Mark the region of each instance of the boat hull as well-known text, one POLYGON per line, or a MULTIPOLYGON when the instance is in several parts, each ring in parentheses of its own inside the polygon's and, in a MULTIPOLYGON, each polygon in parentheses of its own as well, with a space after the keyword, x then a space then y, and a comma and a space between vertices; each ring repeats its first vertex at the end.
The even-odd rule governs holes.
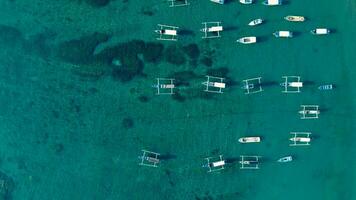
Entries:
POLYGON ((305 21, 305 17, 301 16, 288 16, 284 17, 285 20, 293 22, 304 22, 305 21))
POLYGON ((262 140, 261 139, 260 137, 242 137, 244 138, 240 138, 239 141, 241 143, 258 143, 262 140))
POLYGON ((250 22, 249 23, 248 25, 251 26, 255 26, 263 23, 263 20, 261 19, 256 19, 250 22))
POLYGON ((327 85, 322 85, 317 88, 320 90, 332 90, 333 89, 333 85, 331 84, 327 85))
POLYGON ((285 156, 287 157, 283 157, 277 160, 277 162, 285 163, 286 162, 291 162, 293 160, 292 156, 285 156))
POLYGON ((256 43, 257 39, 256 37, 246 37, 242 38, 240 38, 240 39, 236 41, 243 44, 251 44, 256 43))

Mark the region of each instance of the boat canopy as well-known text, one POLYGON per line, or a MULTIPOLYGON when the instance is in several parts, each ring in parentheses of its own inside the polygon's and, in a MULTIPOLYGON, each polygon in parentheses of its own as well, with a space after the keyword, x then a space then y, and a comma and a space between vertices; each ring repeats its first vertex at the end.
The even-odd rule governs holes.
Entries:
POLYGON ((222 31, 223 29, 223 27, 221 26, 215 26, 208 28, 208 32, 213 32, 222 31))
POLYGON ((327 34, 328 33, 328 29, 324 28, 317 28, 319 29, 315 29, 315 33, 318 34, 327 34))
POLYGON ((213 87, 221 88, 225 88, 225 83, 215 82, 213 83, 213 87))
POLYGON ((171 30, 165 29, 167 30, 163 30, 165 31, 161 34, 170 35, 176 36, 177 34, 177 30, 171 30))
POLYGON ((291 35, 289 31, 279 31, 279 36, 282 37, 289 37, 291 35))
POLYGON ((291 87, 303 87, 303 82, 290 82, 289 85, 291 87))
POLYGON ((215 162, 212 163, 213 167, 225 166, 223 165, 225 165, 225 161, 223 160, 215 162))
POLYGON ((277 5, 281 4, 281 0, 267 0, 267 4, 270 5, 277 5))

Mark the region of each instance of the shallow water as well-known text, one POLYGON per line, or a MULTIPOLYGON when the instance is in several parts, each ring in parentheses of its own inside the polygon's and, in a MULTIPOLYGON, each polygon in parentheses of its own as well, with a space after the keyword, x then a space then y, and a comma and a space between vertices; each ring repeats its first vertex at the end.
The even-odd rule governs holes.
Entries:
POLYGON ((6 187, 1 187, 0 198, 7 199, 225 199, 244 199, 248 200, 271 199, 340 200, 356 199, 355 186, 356 170, 354 140, 356 96, 352 83, 356 64, 354 57, 355 47, 356 2, 352 0, 313 2, 305 0, 290 0, 288 4, 278 7, 265 7, 258 2, 253 5, 242 5, 235 1, 220 5, 205 1, 192 1, 189 7, 169 8, 166 1, 118 0, 101 7, 87 1, 5 0, 0 2, 0 120, 0 170, 6 187), (208 173, 201 166, 205 162, 204 158, 222 154, 227 160, 236 160, 241 155, 258 155, 263 157, 259 170, 240 170, 237 161, 230 164, 220 173, 208 173), (173 77, 180 83, 179 92, 183 97, 158 96, 152 87, 157 77, 173 77), (177 26, 184 30, 177 43, 156 41, 154 31, 158 23, 177 26), (207 74, 226 77, 229 81, 223 94, 205 94, 201 83, 207 74), (203 21, 221 21, 226 30, 219 39, 202 40, 199 30, 203 21), (299 75, 305 84, 300 94, 283 94, 279 85, 284 75, 299 75), (138 166, 141 148, 158 152, 166 157, 157 168, 138 166), (290 147, 288 139, 292 131, 310 131, 314 137, 309 147, 290 147), (240 87, 242 80, 260 76, 264 84, 262 93, 246 95, 240 87), (297 112, 302 104, 318 104, 322 110, 318 120, 300 120, 297 112), (241 145, 236 139, 246 135, 260 135, 263 143, 241 145), (271 34, 277 30, 290 30, 299 33, 293 39, 276 39, 271 34), (334 31, 329 36, 317 37, 308 33, 315 27, 328 27, 334 31), (242 45, 235 42, 238 38, 253 35, 260 37, 260 42, 253 45, 242 45), (193 59, 185 54, 182 45, 198 44, 200 53, 193 59), (284 15, 304 15, 308 20, 302 24, 283 21, 284 15), (247 22, 258 17, 266 19, 266 23, 256 27, 247 27, 247 22), (285 155, 293 155, 296 159, 290 163, 281 164, 274 161, 285 155), (333 91, 318 91, 317 86, 327 83, 336 84, 333 91), (154 50, 141 47, 151 42, 163 44, 164 52, 158 44, 154 50), (129 49, 127 41, 142 40, 129 49), (175 50, 174 57, 165 50, 175 50))

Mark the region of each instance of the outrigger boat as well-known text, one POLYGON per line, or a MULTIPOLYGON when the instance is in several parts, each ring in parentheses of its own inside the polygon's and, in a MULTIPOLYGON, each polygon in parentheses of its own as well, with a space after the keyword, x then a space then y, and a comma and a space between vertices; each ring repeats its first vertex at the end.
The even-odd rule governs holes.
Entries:
POLYGON ((208 168, 208 172, 214 172, 219 171, 225 169, 224 167, 226 164, 225 159, 224 161, 222 155, 217 156, 219 157, 210 157, 206 158, 207 162, 207 163, 202 165, 203 168, 208 168))
POLYGON ((142 156, 137 157, 141 160, 139 164, 139 165, 151 167, 158 167, 158 165, 160 162, 159 158, 160 154, 158 153, 153 152, 145 150, 142 150, 143 153, 142 156))
POLYGON ((330 33, 330 30, 326 28, 315 28, 317 29, 311 30, 311 34, 316 35, 326 35, 330 33))
POLYGON ((333 89, 333 85, 332 84, 328 84, 326 85, 322 85, 317 88, 320 90, 332 90, 333 89))
POLYGON ((249 22, 248 25, 251 26, 255 26, 263 23, 263 19, 259 18, 257 19, 255 19, 249 22))
POLYGON ((261 141, 260 137, 242 137, 241 139, 240 137, 238 141, 241 143, 259 143, 261 141))
POLYGON ((253 0, 240 0, 238 1, 242 4, 252 4, 253 2, 253 0))
POLYGON ((293 36, 293 32, 289 31, 277 31, 273 33, 274 36, 278 38, 281 37, 288 38, 292 38, 293 36))
POLYGON ((301 16, 294 16, 290 15, 283 18, 285 19, 285 20, 293 22, 304 22, 305 21, 305 17, 301 16))
POLYGON ((291 132, 290 134, 294 136, 288 139, 291 141, 292 141, 292 143, 288 145, 291 146, 305 146, 310 145, 311 139, 310 137, 311 133, 307 132, 291 132))
POLYGON ((244 37, 237 40, 237 42, 244 44, 249 44, 256 43, 257 39, 255 36, 250 36, 252 37, 244 37))
POLYGON ((293 160, 292 156, 285 156, 287 157, 283 157, 277 160, 277 162, 283 163, 287 162, 291 162, 293 160))

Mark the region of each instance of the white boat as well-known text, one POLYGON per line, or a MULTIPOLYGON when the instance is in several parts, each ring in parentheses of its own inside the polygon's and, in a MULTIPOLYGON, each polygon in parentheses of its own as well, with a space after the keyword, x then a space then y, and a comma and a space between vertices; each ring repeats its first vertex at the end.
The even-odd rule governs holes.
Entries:
POLYGON ((244 37, 237 40, 237 42, 244 44, 249 44, 256 43, 257 39, 255 36, 250 36, 252 37, 244 37))
POLYGON ((326 35, 330 33, 330 30, 326 28, 317 28, 313 30, 311 30, 311 33, 314 35, 326 35))
POLYGON ((289 139, 294 142, 300 142, 309 143, 311 140, 311 138, 307 137, 294 137, 289 139))
POLYGON ((282 5, 282 0, 267 0, 262 3, 263 5, 272 6, 282 5))
POLYGON ((242 137, 241 139, 240 137, 238 141, 241 143, 259 143, 261 141, 260 137, 242 137))
POLYGON ((212 2, 220 4, 224 4, 225 2, 225 0, 209 0, 212 2))
POLYGON ((255 19, 249 22, 248 25, 251 26, 255 26, 263 23, 263 19, 259 18, 257 19, 255 19))
POLYGON ((317 88, 320 90, 332 90, 333 89, 333 85, 331 84, 325 84, 327 85, 322 85, 317 88))
POLYGON ((240 0, 238 1, 242 4, 252 4, 253 2, 253 0, 240 0))
POLYGON ((291 162, 293 160, 292 156, 285 156, 287 157, 283 157, 277 160, 277 162, 285 163, 286 162, 291 162))
POLYGON ((299 87, 303 87, 303 82, 287 82, 289 83, 284 82, 279 84, 284 87, 288 86, 286 87, 295 87, 295 88, 299 87))
POLYGON ((293 37, 293 32, 289 31, 277 31, 273 33, 274 36, 278 38, 278 37, 291 38, 293 37))
POLYGON ((285 20, 293 22, 304 22, 305 21, 305 17, 301 16, 294 16, 290 15, 283 18, 285 19, 285 20))

